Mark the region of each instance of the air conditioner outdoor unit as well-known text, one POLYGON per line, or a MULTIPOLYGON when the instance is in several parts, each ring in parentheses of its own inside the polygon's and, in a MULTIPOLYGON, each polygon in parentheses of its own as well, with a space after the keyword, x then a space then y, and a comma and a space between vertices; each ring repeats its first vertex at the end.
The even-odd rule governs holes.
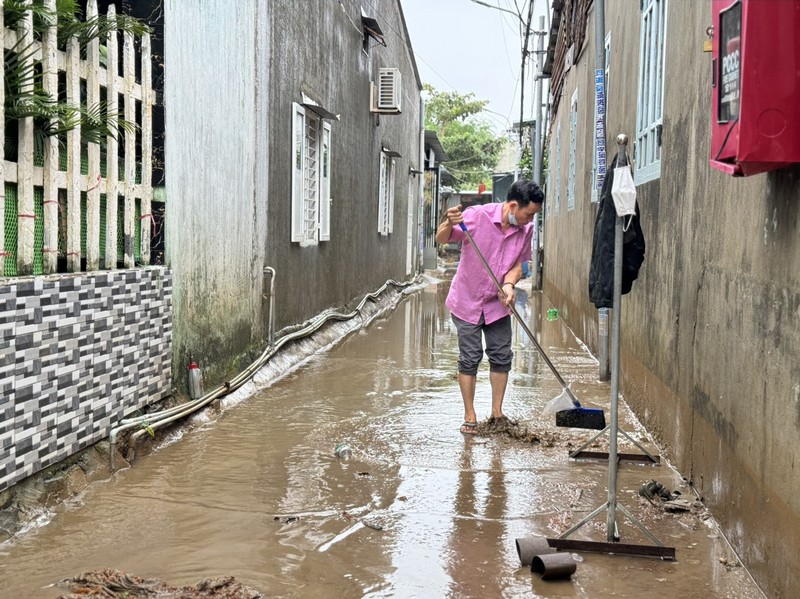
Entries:
POLYGON ((401 74, 398 68, 379 68, 377 87, 374 83, 371 89, 373 97, 371 103, 373 112, 399 114, 401 111, 401 74))

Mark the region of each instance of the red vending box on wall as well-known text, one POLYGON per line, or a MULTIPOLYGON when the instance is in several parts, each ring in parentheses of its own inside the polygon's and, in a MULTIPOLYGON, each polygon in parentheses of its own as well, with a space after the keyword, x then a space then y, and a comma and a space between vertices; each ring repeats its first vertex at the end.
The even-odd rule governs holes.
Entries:
POLYGON ((712 0, 713 44, 711 166, 734 176, 746 176, 776 169, 800 162, 800 0, 712 0))

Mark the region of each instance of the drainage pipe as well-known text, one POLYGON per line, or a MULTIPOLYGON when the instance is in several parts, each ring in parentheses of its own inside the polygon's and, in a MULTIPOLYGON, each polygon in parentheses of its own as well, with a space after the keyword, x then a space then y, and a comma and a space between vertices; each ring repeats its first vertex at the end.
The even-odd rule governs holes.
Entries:
POLYGON ((274 307, 275 303, 274 298, 274 285, 276 273, 274 268, 268 266, 263 269, 264 273, 270 273, 270 281, 269 300, 270 304, 269 308, 268 329, 268 347, 272 347, 274 344, 274 307))
MULTIPOLYGON (((375 292, 367 293, 355 309, 349 313, 342 313, 332 310, 327 310, 316 317, 300 329, 286 334, 273 346, 268 347, 259 358, 238 375, 204 396, 163 411, 121 421, 121 425, 112 429, 109 436, 110 448, 110 460, 111 472, 115 470, 115 454, 119 433, 129 429, 139 427, 130 437, 129 443, 133 448, 141 435, 187 416, 201 409, 210 403, 236 390, 249 379, 278 352, 281 347, 290 341, 304 337, 316 331, 329 320, 348 320, 360 314, 368 300, 376 299, 391 285, 401 288, 408 287, 412 282, 400 283, 393 280, 389 280, 375 292)), ((364 323, 365 327, 373 321, 374 317, 364 323)))

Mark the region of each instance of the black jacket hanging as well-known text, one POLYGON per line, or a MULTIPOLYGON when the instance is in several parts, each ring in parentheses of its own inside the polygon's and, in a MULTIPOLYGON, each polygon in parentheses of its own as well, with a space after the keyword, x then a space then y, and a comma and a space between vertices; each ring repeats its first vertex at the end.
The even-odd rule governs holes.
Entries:
MULTIPOLYGON (((589 275, 589 297, 597 308, 613 308, 614 250, 615 227, 617 215, 612 194, 613 174, 616 163, 616 156, 607 171, 603 185, 596 219, 589 275)), ((635 213, 627 230, 623 235, 622 294, 629 293, 636 278, 645 255, 645 242, 640 223, 639 205, 637 200, 635 213)))

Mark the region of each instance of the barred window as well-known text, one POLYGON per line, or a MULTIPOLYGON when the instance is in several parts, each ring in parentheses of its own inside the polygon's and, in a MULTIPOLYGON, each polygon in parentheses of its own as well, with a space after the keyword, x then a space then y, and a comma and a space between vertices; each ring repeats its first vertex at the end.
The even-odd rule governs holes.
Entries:
POLYGON ((567 210, 572 210, 575 206, 576 165, 577 143, 578 103, 578 90, 576 89, 573 94, 571 102, 570 119, 570 148, 569 161, 567 210))
POLYGON ((329 224, 330 220, 330 152, 331 126, 318 115, 295 102, 293 108, 292 174, 291 221, 291 242, 297 242, 302 246, 314 245, 330 238, 329 224))
POLYGON ((561 151, 561 123, 559 122, 558 124, 554 150, 553 161, 555 165, 555 188, 553 210, 554 215, 559 214, 560 205, 561 175, 560 177, 561 167, 561 161, 560 157, 561 151))
POLYGON ((660 177, 661 141, 661 134, 663 119, 663 93, 664 77, 663 68, 665 48, 666 12, 667 0, 642 0, 641 9, 641 28, 637 114, 637 134, 635 151, 637 184, 660 177))
POLYGON ((382 235, 392 234, 393 226, 394 196, 395 159, 383 150, 380 157, 380 179, 379 192, 378 215, 378 233, 382 235))

